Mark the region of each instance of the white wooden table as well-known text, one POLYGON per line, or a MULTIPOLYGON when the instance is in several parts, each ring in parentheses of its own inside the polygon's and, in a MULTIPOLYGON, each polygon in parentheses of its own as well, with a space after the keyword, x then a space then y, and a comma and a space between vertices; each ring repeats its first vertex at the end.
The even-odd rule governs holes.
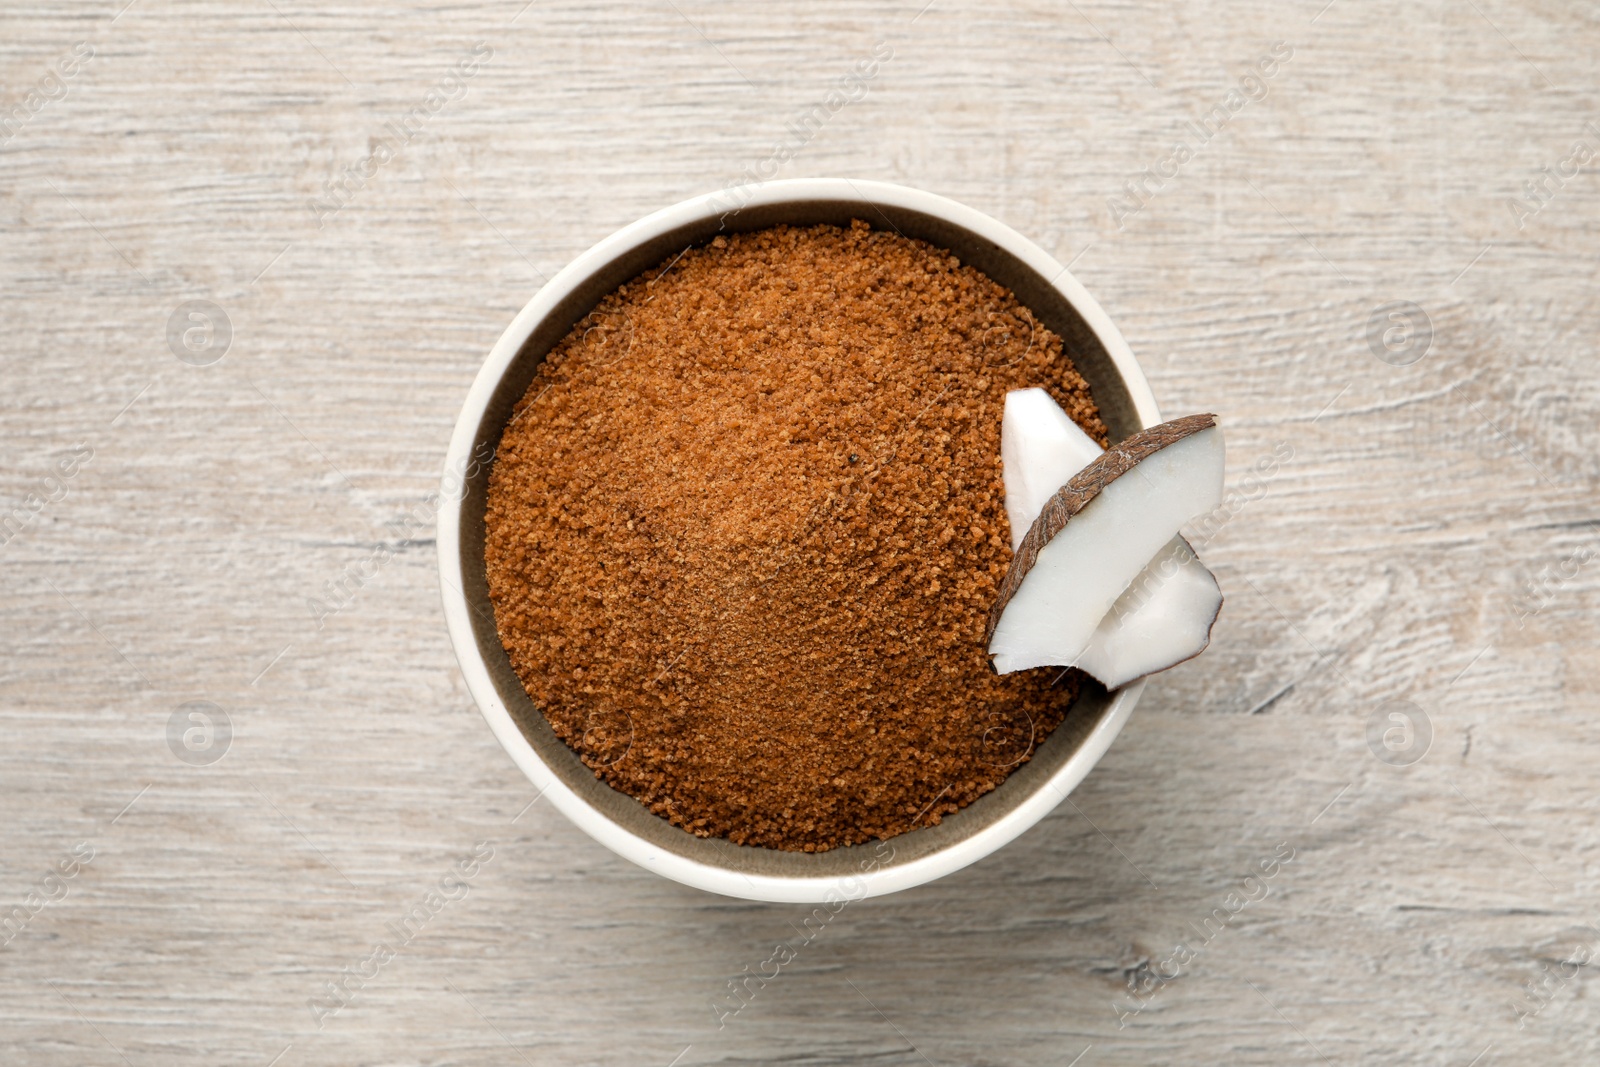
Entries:
POLYGON ((1600 954, 1600 575, 1597 176, 1575 143, 1600 151, 1595 12, 1577 3, 1154 3, 556 3, 387 4, 99 0, 0 11, 0 309, 4 647, 0 700, 0 1062, 22 1064, 1045 1064, 1592 1063, 1600 1052, 1600 1009, 1588 960, 1600 954), (610 855, 540 802, 471 708, 440 621, 432 539, 407 521, 432 489, 463 392, 496 335, 549 275, 611 230, 755 166, 882 41, 894 52, 780 173, 893 179, 954 197, 1009 222, 1067 261, 1122 326, 1168 412, 1223 412, 1243 507, 1204 549, 1229 597, 1213 650, 1156 681, 1109 756, 1062 809, 997 856, 933 885, 853 906, 721 1031, 709 1004, 791 932, 804 909, 727 901, 667 883, 610 855), (1257 899, 1230 915, 1225 902, 1260 861, 1291 853, 1257 899), (319 625, 315 606, 342 580, 348 593, 319 625), (1281 41, 1272 78, 1243 79, 1281 41), (1246 482, 1253 463, 1278 453, 1272 476, 1246 482))

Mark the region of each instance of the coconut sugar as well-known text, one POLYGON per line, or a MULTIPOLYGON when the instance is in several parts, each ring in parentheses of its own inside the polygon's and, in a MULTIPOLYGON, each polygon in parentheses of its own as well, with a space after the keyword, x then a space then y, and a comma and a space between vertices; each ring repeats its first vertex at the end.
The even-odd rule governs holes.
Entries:
POLYGON ((1077 671, 1040 670, 996 677, 985 654, 985 620, 1011 557, 998 436, 1006 391, 1040 385, 1102 446, 1107 435, 1087 386, 1053 335, 1008 291, 941 249, 857 222, 848 227, 779 228, 723 237, 685 251, 610 294, 548 355, 505 431, 491 476, 487 511, 486 570, 500 636, 526 691, 556 732, 601 779, 687 831, 748 845, 809 852, 880 839, 932 824, 995 788, 1059 726, 1081 683, 1077 671))

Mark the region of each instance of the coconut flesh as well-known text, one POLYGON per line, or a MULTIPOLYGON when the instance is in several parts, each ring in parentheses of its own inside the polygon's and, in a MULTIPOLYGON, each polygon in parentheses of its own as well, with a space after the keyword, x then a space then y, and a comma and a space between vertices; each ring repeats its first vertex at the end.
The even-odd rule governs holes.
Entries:
POLYGON ((1041 388, 1008 393, 1002 428, 1002 453, 1007 507, 1015 555, 990 620, 989 651, 1000 674, 1045 665, 1081 667, 1112 689, 1195 656, 1205 647, 1222 598, 1214 577, 1177 532, 1180 526, 1220 505, 1223 473, 1223 439, 1211 416, 1192 416, 1141 432, 1104 453, 1041 388))
POLYGON ((1219 613, 1223 597, 1214 575, 1198 560, 1188 542, 1180 536, 1169 542, 1151 563, 1146 566, 1100 622, 1076 665, 1113 689, 1195 657, 1208 645, 1212 626, 1219 613))
POLYGON ((1104 449, 1084 432, 1042 387, 1007 392, 1004 403, 1001 443, 1006 508, 1014 554, 1047 501, 1073 477, 1103 454, 1104 449))

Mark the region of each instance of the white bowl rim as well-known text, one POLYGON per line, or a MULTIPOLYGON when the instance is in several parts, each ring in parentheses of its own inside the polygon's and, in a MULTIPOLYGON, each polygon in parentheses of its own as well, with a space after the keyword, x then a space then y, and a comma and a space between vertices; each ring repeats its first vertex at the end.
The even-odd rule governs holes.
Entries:
MULTIPOLYGON (((500 698, 473 633, 460 558, 460 512, 464 494, 451 490, 452 473, 466 469, 477 432, 496 387, 539 322, 590 276, 635 247, 687 224, 730 212, 730 193, 721 191, 694 197, 649 215, 613 233, 573 260, 535 294, 499 338, 469 389, 446 454, 438 519, 437 544, 444 614, 465 682, 494 735, 544 798, 598 842, 623 857, 677 882, 727 896, 757 901, 811 903, 878 896, 923 884, 966 866, 996 851, 1048 815, 1087 776, 1125 724, 1146 685, 1142 679, 1113 694, 1105 714, 1058 770, 1015 808, 974 834, 921 857, 855 875, 810 877, 751 874, 705 863, 663 849, 615 823, 567 787, 539 757, 500 698)), ((1127 343, 1101 306, 1064 266, 1026 237, 983 213, 945 197, 901 185, 863 179, 815 178, 776 180, 738 190, 739 208, 799 201, 865 201, 921 212, 961 227, 1007 251, 1043 277, 1070 303, 1102 345, 1119 373, 1141 423, 1147 427, 1161 421, 1154 396, 1127 343)))

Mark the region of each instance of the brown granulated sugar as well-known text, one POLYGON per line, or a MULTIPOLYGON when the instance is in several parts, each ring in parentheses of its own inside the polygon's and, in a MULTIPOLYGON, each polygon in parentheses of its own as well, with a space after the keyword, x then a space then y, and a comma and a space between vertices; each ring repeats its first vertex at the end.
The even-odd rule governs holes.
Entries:
POLYGON ((936 822, 993 789, 1057 727, 1078 690, 1079 674, 1044 670, 999 677, 989 669, 983 637, 986 614, 1010 558, 999 440, 1006 391, 1041 385, 1102 445, 1107 435, 1087 386, 1051 333, 1005 289, 941 249, 857 222, 848 227, 780 228, 713 239, 613 292, 550 353, 506 429, 492 470, 487 511, 486 569, 500 635, 529 697, 598 777, 689 832, 754 846, 811 852, 883 838, 936 822))

